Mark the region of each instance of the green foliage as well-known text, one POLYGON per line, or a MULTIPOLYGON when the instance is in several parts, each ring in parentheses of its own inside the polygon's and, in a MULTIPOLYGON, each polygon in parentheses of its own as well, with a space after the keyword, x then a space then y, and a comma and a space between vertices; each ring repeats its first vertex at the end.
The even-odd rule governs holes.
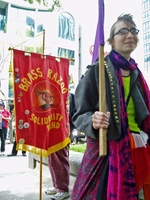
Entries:
POLYGON ((25 50, 25 51, 30 52, 34 52, 34 47, 27 47, 26 45, 25 50))
POLYGON ((55 10, 59 10, 62 6, 61 1, 59 0, 23 0, 30 3, 31 4, 33 4, 35 2, 39 3, 41 5, 47 6, 49 10, 50 12, 51 10, 51 12, 55 10), (50 1, 52 3, 47 3, 50 1))
POLYGON ((13 73, 9 73, 9 89, 13 89, 14 81, 12 74, 13 73))
POLYGON ((36 53, 42 54, 43 53, 42 50, 43 50, 42 47, 36 47, 36 53))
POLYGON ((71 144, 69 149, 73 151, 78 152, 84 153, 86 148, 86 143, 82 144, 74 144, 76 145, 71 144))

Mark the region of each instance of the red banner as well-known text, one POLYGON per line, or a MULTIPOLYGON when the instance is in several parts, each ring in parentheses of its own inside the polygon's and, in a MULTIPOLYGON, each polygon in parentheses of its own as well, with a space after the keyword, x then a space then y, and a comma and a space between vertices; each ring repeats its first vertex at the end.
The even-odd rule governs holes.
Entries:
POLYGON ((69 134, 69 120, 68 111, 69 103, 68 92, 69 70, 69 60, 64 58, 57 59, 56 57, 50 56, 43 56, 39 54, 33 53, 26 53, 23 51, 18 50, 14 50, 14 91, 15 112, 16 132, 17 149, 22 150, 29 151, 43 156, 47 156, 52 153, 59 150, 64 147, 70 143, 69 134))

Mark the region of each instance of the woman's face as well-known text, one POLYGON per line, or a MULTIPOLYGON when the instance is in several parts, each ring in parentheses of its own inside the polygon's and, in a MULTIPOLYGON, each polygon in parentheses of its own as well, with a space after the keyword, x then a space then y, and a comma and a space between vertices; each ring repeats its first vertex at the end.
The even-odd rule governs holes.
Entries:
MULTIPOLYGON (((133 35, 130 31, 128 33, 123 35, 120 33, 117 34, 113 37, 111 45, 112 45, 112 49, 113 49, 119 53, 128 60, 130 58, 130 54, 136 49, 138 41, 139 41, 138 37, 138 33, 137 35, 133 35)), ((135 26, 130 23, 126 24, 123 22, 118 22, 115 26, 114 34, 117 33, 120 29, 125 28, 129 30, 134 29, 132 28, 136 28, 135 26)))

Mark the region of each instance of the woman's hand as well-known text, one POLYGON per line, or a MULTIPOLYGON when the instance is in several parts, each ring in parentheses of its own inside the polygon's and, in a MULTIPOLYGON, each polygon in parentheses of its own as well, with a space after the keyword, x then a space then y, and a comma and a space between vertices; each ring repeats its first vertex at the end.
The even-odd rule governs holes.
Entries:
POLYGON ((97 111, 93 114, 92 119, 92 124, 94 129, 104 128, 107 129, 109 125, 109 122, 110 112, 105 113, 98 111, 97 111))

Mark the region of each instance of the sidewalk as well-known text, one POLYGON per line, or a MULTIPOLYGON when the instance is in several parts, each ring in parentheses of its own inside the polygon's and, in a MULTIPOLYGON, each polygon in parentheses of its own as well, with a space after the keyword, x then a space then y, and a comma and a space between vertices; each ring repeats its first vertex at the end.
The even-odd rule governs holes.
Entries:
MULTIPOLYGON (((0 200, 46 200, 50 200, 50 196, 45 194, 44 190, 52 186, 52 182, 48 167, 43 165, 42 168, 42 198, 40 199, 40 168, 39 163, 35 169, 30 169, 28 166, 28 152, 26 157, 23 157, 21 151, 18 151, 18 155, 14 157, 7 157, 7 154, 10 154, 12 149, 12 144, 6 144, 6 147, 5 156, 0 156, 0 200)), ((74 184, 75 178, 74 176, 70 176, 70 191, 71 193, 74 184)), ((65 200, 69 200, 72 198, 69 198, 65 200)))

